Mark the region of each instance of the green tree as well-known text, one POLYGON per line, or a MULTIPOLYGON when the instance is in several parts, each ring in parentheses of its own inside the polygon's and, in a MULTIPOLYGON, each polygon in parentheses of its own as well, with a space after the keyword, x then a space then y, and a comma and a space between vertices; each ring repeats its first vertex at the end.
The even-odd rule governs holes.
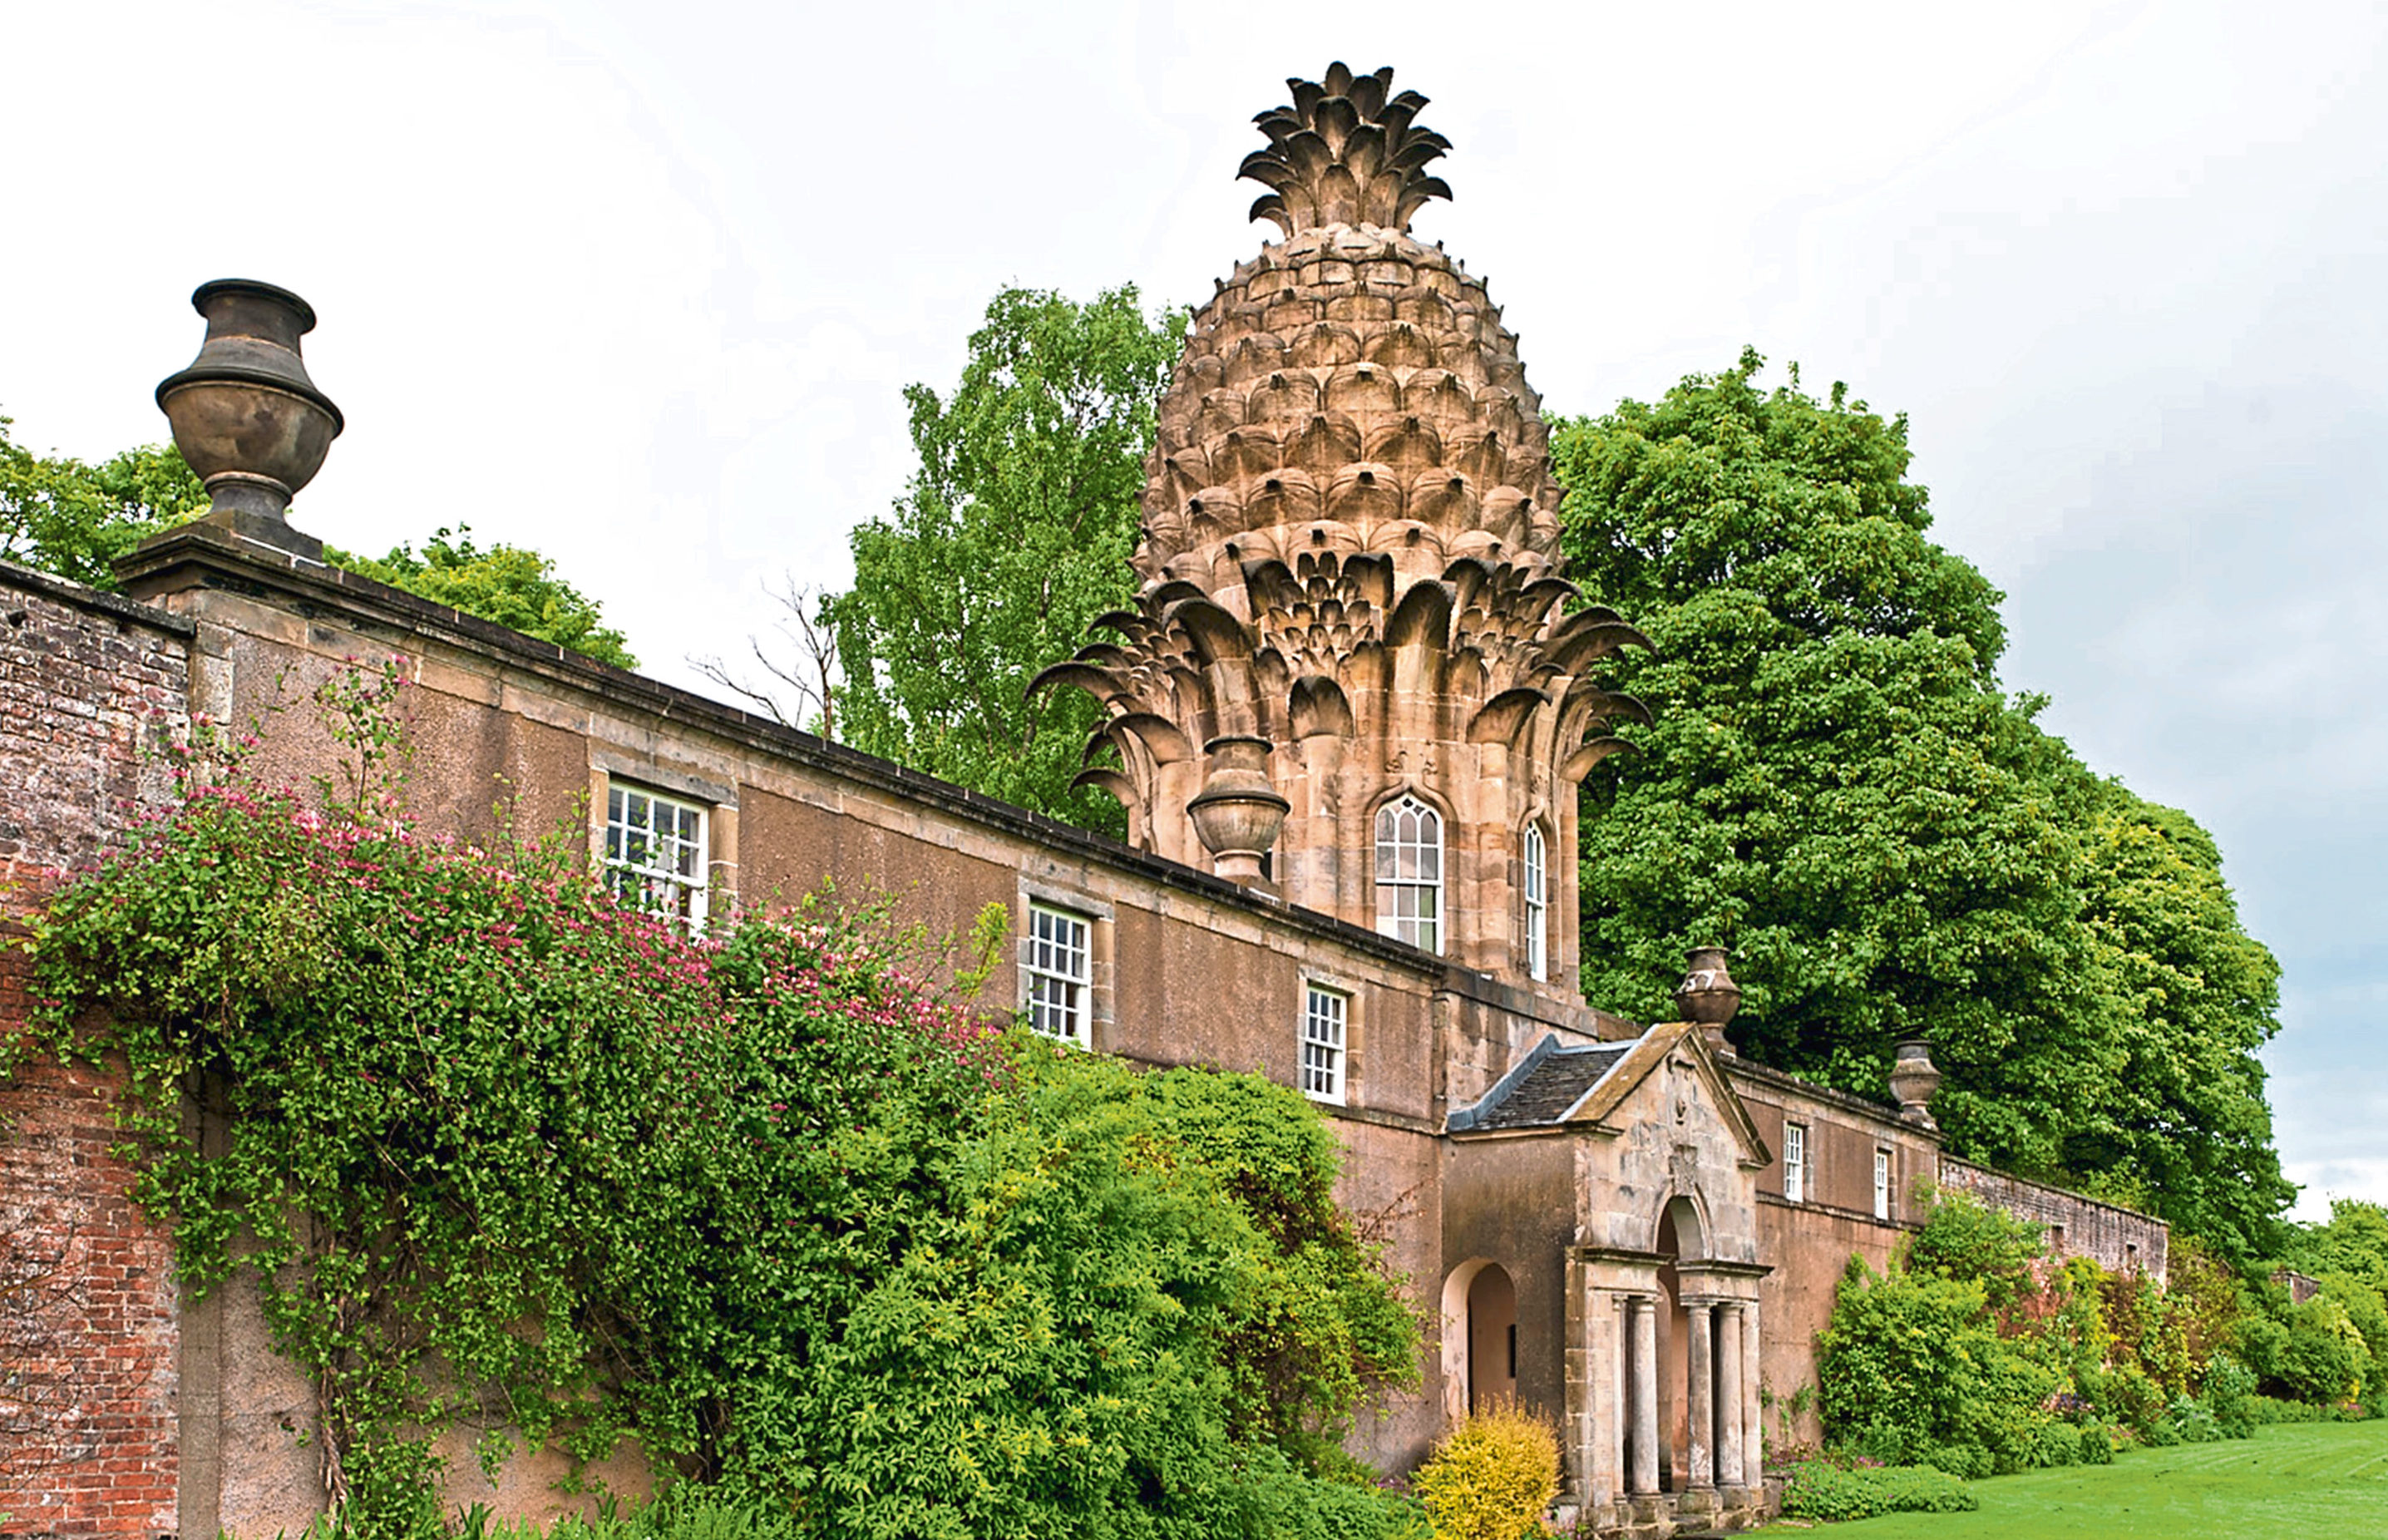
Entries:
POLYGON ((2299 1228, 2285 1254, 2292 1265, 2315 1277, 2327 1272, 2344 1273, 2360 1279, 2375 1291, 2388 1295, 2388 1206, 2356 1199, 2334 1199, 2328 1222, 2299 1228))
POLYGON ((916 384, 906 391, 920 465, 891 519, 874 519, 854 529, 855 587, 827 601, 844 677, 834 694, 839 736, 855 746, 1086 828, 1119 834, 1124 815, 1109 795, 1070 788, 1100 706, 1076 691, 1051 691, 1030 702, 1024 689, 1037 672, 1082 646, 1097 616, 1124 605, 1133 592, 1130 556, 1158 396, 1179 352, 1183 316, 1146 317, 1132 286, 1080 305, 1054 293, 1007 288, 992 301, 950 397, 916 384))
POLYGON ((2000 594, 1972 566, 1930 541, 1926 490, 1911 482, 1905 419, 1885 420, 1835 385, 1828 399, 1754 384, 1763 360, 1747 351, 1734 370, 1688 379, 1653 405, 1629 401, 1604 417, 1556 424, 1554 457, 1570 493, 1561 522, 1573 580, 1642 626, 1657 648, 1616 662, 1617 682, 1649 704, 1658 720, 1585 783, 1581 885, 1585 992, 1612 1009, 1659 1015, 1688 945, 1731 944, 1747 998, 1734 1035, 1753 1057, 1879 1097, 1896 1038, 1926 1037, 1949 1079, 1934 1106, 1957 1152, 2049 1177, 2092 1182, 2209 1233, 2233 1256, 2260 1249, 2284 1199, 2253 1050, 2274 1032, 2272 960, 2240 926, 2211 842, 2191 821, 2093 776, 2033 719, 2044 702, 1999 690, 2000 594))
MULTIPOLYGON (((118 588, 113 565, 145 539, 204 514, 210 501, 199 479, 172 444, 144 445, 123 451, 95 467, 69 457, 41 457, 9 440, 10 419, 0 415, 0 557, 109 592, 118 588)), ((403 542, 377 560, 326 547, 328 563, 622 668, 637 667, 620 631, 603 626, 600 605, 556 574, 552 559, 528 549, 500 543, 479 548, 463 527, 438 530, 419 554, 403 542)))
POLYGON ((171 445, 142 446, 122 452, 95 467, 70 457, 43 457, 13 442, 7 434, 13 419, 0 415, 0 558, 107 590, 114 590, 113 562, 147 536, 204 511, 210 500, 196 477, 171 445))
POLYGON ((2294 1198, 2294 1188, 2280 1172, 2257 1050, 2276 1034, 2279 966, 2267 949, 2245 933, 2221 871, 2221 852, 2210 834, 2185 813, 2144 801, 2114 781, 2094 778, 2073 766, 2080 806, 2066 821, 2084 833, 2083 910, 2101 955, 2101 987, 2113 1009, 2123 1062, 2115 1078, 2067 1138, 2062 1165, 2113 1195, 2158 1213, 2242 1266, 2275 1254, 2283 1237, 2279 1215, 2294 1198))
POLYGON ((469 525, 438 530, 418 554, 410 543, 401 543, 376 560, 326 546, 325 558, 333 565, 622 668, 637 668, 621 631, 603 625, 601 605, 555 573, 553 560, 537 552, 502 542, 481 547, 472 540, 469 525))

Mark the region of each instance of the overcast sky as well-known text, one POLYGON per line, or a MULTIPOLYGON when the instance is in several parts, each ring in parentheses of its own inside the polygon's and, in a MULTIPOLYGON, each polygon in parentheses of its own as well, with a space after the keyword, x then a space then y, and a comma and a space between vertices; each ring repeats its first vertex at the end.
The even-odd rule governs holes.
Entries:
POLYGON ((1455 147, 1442 168, 1457 195, 1416 221, 1490 280, 1549 407, 1593 413, 1758 349, 1911 418, 1939 537, 2009 592, 2007 685, 2053 696, 2049 720, 2098 769, 2194 814, 2220 837, 2247 924, 2285 963, 2284 1034, 2268 1053, 2281 1150, 2313 1215, 2331 1192, 2388 1200, 2388 8, 2373 4, 1624 5, 790 4, 83 2, 12 8, 1 41, 0 405, 20 444, 92 458, 167 436, 150 390, 201 338, 185 297, 204 278, 251 275, 298 289, 319 310, 309 365, 349 424, 298 512, 310 532, 368 552, 452 522, 545 551, 625 629, 652 673, 702 689, 686 662, 771 628, 763 582, 844 583, 846 529, 898 495, 909 465, 901 387, 950 384, 984 302, 1007 282, 1090 294, 1132 280, 1152 305, 1189 303, 1264 240, 1233 172, 1289 74, 1392 64, 1455 147))

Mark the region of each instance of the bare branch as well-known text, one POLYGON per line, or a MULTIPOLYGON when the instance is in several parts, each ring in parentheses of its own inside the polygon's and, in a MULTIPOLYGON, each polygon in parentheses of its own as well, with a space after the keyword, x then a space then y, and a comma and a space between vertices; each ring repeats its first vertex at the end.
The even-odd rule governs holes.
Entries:
POLYGON ((689 657, 690 666, 713 682, 756 705, 781 725, 815 732, 824 738, 835 738, 834 705, 839 668, 834 635, 821 610, 827 590, 796 583, 792 575, 783 574, 782 587, 776 591, 765 584, 765 592, 779 602, 786 612, 775 626, 794 653, 785 662, 772 656, 756 636, 747 638, 754 660, 768 679, 759 683, 731 669, 718 656, 689 657), (783 694, 794 707, 782 705, 783 694))

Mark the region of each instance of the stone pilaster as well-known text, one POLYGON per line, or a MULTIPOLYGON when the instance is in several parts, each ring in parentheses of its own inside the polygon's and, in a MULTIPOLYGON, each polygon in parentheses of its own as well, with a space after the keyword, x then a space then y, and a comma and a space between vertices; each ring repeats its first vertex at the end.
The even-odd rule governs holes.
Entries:
POLYGON ((1744 1365, 1742 1407, 1744 1468, 1747 1483, 1755 1488, 1761 1485, 1763 1478, 1763 1436, 1760 1396, 1761 1376, 1759 1305, 1755 1299, 1745 1303, 1741 1311, 1742 1356, 1744 1365))

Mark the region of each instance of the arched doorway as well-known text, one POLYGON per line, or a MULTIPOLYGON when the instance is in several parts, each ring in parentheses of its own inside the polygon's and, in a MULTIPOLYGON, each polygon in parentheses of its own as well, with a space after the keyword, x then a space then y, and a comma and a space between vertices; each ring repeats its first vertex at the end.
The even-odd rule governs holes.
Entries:
POLYGON ((1518 1372, 1517 1305, 1514 1281, 1504 1266, 1478 1257, 1455 1266, 1446 1278, 1442 1298, 1443 1394, 1445 1420, 1454 1423, 1473 1410, 1501 1397, 1516 1398, 1518 1372))
POLYGON ((1688 1313, 1683 1302, 1678 1263, 1703 1259, 1707 1254, 1705 1230, 1696 1204, 1687 1196, 1678 1195, 1669 1200, 1660 1215, 1653 1250, 1664 1258, 1658 1272, 1663 1304, 1658 1313, 1658 1467, 1664 1491, 1683 1491, 1688 1479, 1689 1400, 1688 1395, 1688 1313))
POLYGON ((1472 1412, 1502 1401, 1516 1401, 1518 1370, 1518 1333, 1516 1292, 1508 1273, 1497 1265, 1488 1265, 1480 1270, 1468 1288, 1467 1305, 1468 1356, 1467 1408, 1472 1412))

